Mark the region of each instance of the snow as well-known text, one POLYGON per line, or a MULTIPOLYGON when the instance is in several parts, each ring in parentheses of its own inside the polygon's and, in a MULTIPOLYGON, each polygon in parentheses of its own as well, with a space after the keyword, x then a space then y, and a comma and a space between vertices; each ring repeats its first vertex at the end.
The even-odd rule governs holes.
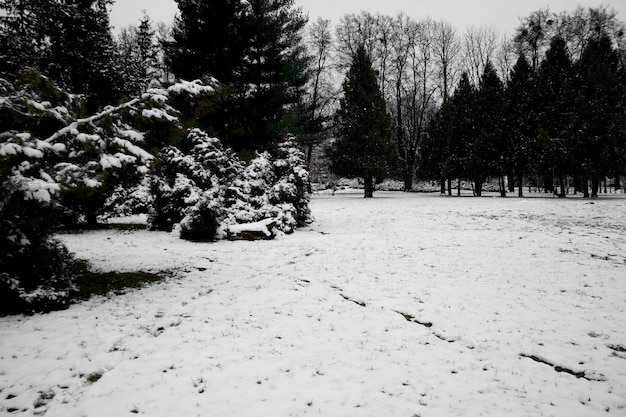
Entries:
POLYGON ((54 194, 60 190, 60 186, 53 182, 49 182, 50 176, 42 172, 44 179, 32 178, 26 178, 22 177, 22 183, 24 190, 24 197, 28 200, 35 200, 44 203, 51 203, 51 194, 54 194))
POLYGON ((111 168, 121 168, 122 166, 122 162, 119 157, 107 154, 102 154, 100 158, 99 164, 101 165, 104 170, 111 168))
POLYGON ((117 132, 121 135, 125 137, 132 141, 137 142, 143 142, 144 140, 145 134, 131 129, 122 129, 117 132))
POLYGON ((23 147, 20 145, 16 143, 4 142, 5 143, 0 143, 0 156, 15 155, 16 155, 21 152, 22 152, 23 147))
POLYGON ((43 158, 44 154, 42 151, 27 146, 23 146, 25 147, 22 147, 22 153, 26 156, 30 158, 40 159, 43 158))
MULTIPOLYGON (((197 80, 189 81, 181 80, 167 89, 168 92, 179 93, 179 94, 184 92, 189 94, 194 95, 205 93, 211 93, 215 92, 215 88, 211 85, 205 85, 201 80, 197 80)), ((209 84, 217 84, 217 80, 211 77, 209 80, 209 84)))
POLYGON ((0 318, 0 415, 103 416, 137 414, 151 416, 321 415, 326 416, 623 416, 626 412, 626 235, 626 198, 622 195, 590 200, 578 198, 451 198, 438 195, 376 192, 374 199, 363 199, 360 192, 312 196, 311 207, 317 222, 291 235, 280 235, 273 241, 192 243, 162 232, 105 230, 59 236, 79 257, 89 259, 98 270, 169 270, 175 275, 162 283, 116 296, 94 298, 58 313, 0 318), (556 369, 585 373, 582 378, 556 369))
POLYGON ((227 227, 228 231, 233 235, 237 235, 243 232, 258 232, 262 233, 266 236, 271 236, 272 234, 268 228, 269 225, 276 222, 276 219, 269 218, 256 222, 231 225, 227 227))
POLYGON ((179 120, 177 118, 171 115, 164 110, 156 108, 152 108, 150 109, 143 109, 142 114, 143 118, 152 118, 163 119, 167 120, 171 122, 179 120))

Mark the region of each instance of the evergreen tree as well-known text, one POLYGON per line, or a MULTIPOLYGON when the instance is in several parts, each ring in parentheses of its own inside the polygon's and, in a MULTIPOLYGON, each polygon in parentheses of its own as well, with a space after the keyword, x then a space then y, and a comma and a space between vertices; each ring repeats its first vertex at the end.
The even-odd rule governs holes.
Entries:
POLYGON ((152 22, 148 15, 144 11, 144 15, 140 21, 137 31, 137 41, 139 53, 139 58, 143 64, 143 76, 146 83, 146 90, 153 78, 155 78, 155 73, 157 65, 157 57, 158 53, 156 44, 155 43, 155 32, 152 26, 152 22))
POLYGON ((224 84, 229 85, 236 79, 243 63, 245 40, 241 32, 243 15, 245 6, 241 0, 214 0, 210 2, 202 0, 176 0, 179 11, 172 29, 172 42, 166 45, 166 55, 167 61, 176 77, 187 79, 196 79, 209 74, 216 78, 224 84))
POLYGON ((467 168, 469 146, 476 134, 475 113, 476 89, 472 86, 468 73, 463 73, 456 89, 451 99, 448 101, 450 105, 450 133, 447 143, 447 156, 445 165, 447 178, 457 178, 459 188, 461 179, 468 176, 467 168))
POLYGON ((582 57, 575 67, 575 109, 570 130, 574 143, 575 170, 582 180, 583 192, 588 197, 587 181, 591 179, 592 185, 591 196, 596 198, 600 179, 609 175, 616 176, 623 171, 626 151, 623 138, 624 126, 625 96, 619 66, 619 56, 608 37, 603 36, 591 40, 584 49, 582 57))
POLYGON ((180 12, 173 30, 173 41, 167 48, 168 60, 176 77, 196 78, 209 73, 227 86, 230 94, 219 112, 202 122, 230 145, 238 149, 266 148, 269 142, 279 138, 283 129, 293 130, 301 125, 303 116, 299 112, 307 76, 307 59, 301 36, 306 20, 299 8, 294 8, 294 0, 218 0, 210 3, 198 0, 177 0, 180 12))
POLYGON ((503 181, 505 170, 505 156, 508 151, 506 142, 502 140, 504 132, 504 88, 492 64, 488 62, 482 75, 476 97, 476 133, 468 145, 467 162, 465 166, 469 177, 473 180, 475 188, 475 194, 481 197, 483 184, 488 177, 495 174, 500 178, 500 189, 503 196, 505 195, 505 187, 503 181))
POLYGON ((372 67, 372 62, 364 47, 360 46, 354 56, 352 64, 343 83, 343 90, 344 96, 341 100, 337 115, 337 138, 329 150, 332 171, 339 175, 363 177, 365 187, 364 193, 366 198, 372 197, 374 189, 374 179, 381 180, 391 171, 396 157, 395 150, 392 140, 392 121, 386 110, 385 101, 379 88, 376 73, 372 67))
POLYGON ((0 75, 11 78, 25 68, 37 67, 41 58, 46 52, 47 44, 46 40, 47 26, 52 23, 49 18, 50 14, 45 12, 51 8, 51 0, 0 0, 0 75))
POLYGON ((243 145, 249 148, 259 146, 280 138, 284 129, 291 130, 298 127, 289 124, 302 124, 304 115, 296 114, 297 118, 287 117, 290 112, 299 112, 304 94, 304 88, 308 78, 308 60, 302 37, 302 32, 307 21, 299 9, 294 9, 294 0, 250 0, 246 9, 243 31, 244 39, 249 39, 245 49, 246 59, 243 68, 243 82, 244 90, 239 90, 237 100, 240 104, 241 125, 248 134, 242 138, 243 145))
POLYGON ((116 41, 117 49, 116 64, 120 75, 123 79, 120 92, 122 96, 129 97, 137 94, 143 91, 144 85, 144 81, 142 75, 144 70, 143 65, 139 58, 139 54, 137 44, 137 28, 134 26, 130 26, 121 30, 116 41))
POLYGON ((107 196, 121 186, 130 187, 146 174, 153 157, 144 148, 151 134, 164 135, 163 121, 180 128, 179 112, 174 108, 175 103, 193 101, 193 96, 214 94, 217 86, 181 82, 166 89, 152 90, 116 107, 109 107, 88 117, 78 117, 77 112, 82 110, 80 99, 58 88, 47 78, 31 70, 19 74, 16 81, 0 77, 0 190, 0 315, 3 311, 25 308, 47 309, 65 305, 72 287, 71 259, 66 249, 51 238, 52 231, 66 219, 59 213, 81 216, 93 226, 107 196))
MULTIPOLYGON (((571 171, 573 163, 572 156, 572 144, 571 137, 567 135, 567 130, 573 110, 572 89, 572 63, 568 53, 565 41, 561 37, 556 37, 551 41, 550 48, 546 53, 545 59, 541 62, 533 94, 537 104, 541 105, 537 119, 539 123, 539 139, 543 150, 543 159, 540 167, 547 178, 559 177, 559 197, 565 197, 565 183, 566 175, 571 171)), ((553 183, 552 178, 548 182, 553 183)))
POLYGON ((524 175, 530 172, 532 161, 532 156, 536 149, 535 139, 536 135, 536 112, 532 103, 532 96, 534 77, 534 73, 525 55, 521 53, 511 72, 506 90, 506 133, 510 148, 510 164, 518 181, 518 196, 523 197, 523 183, 524 175))
POLYGON ((448 146, 451 136, 451 110, 450 101, 448 100, 435 112, 429 123, 427 134, 421 140, 419 145, 420 151, 420 161, 418 174, 420 177, 430 179, 435 178, 439 178, 441 182, 441 193, 445 194, 445 180, 454 176, 450 172, 450 167, 447 163, 451 155, 448 154, 448 146))
POLYGON ((41 73, 49 77, 60 86, 75 94, 84 95, 88 112, 94 112, 102 106, 113 103, 120 98, 114 62, 115 50, 111 34, 107 7, 112 4, 112 0, 28 0, 2 0, 0 7, 2 20, 0 37, 3 41, 0 53, 3 59, 0 65, 0 71, 11 78, 15 77, 20 70, 27 68, 38 68, 41 73))
POLYGON ((123 77, 122 88, 122 95, 125 97, 133 96, 147 91, 150 86, 156 87, 160 84, 159 64, 158 60, 159 54, 159 48, 156 42, 155 33, 150 19, 145 13, 138 26, 132 26, 122 29, 117 41, 117 63, 118 71, 123 77))
POLYGON ((467 73, 463 73, 454 94, 442 104, 431 121, 429 127, 429 134, 420 146, 422 166, 422 175, 432 178, 434 177, 441 178, 442 184, 442 194, 445 193, 445 180, 448 180, 448 192, 451 196, 451 179, 459 179, 458 185, 465 174, 465 165, 467 157, 467 145, 474 136, 474 105, 476 92, 470 81, 467 73))

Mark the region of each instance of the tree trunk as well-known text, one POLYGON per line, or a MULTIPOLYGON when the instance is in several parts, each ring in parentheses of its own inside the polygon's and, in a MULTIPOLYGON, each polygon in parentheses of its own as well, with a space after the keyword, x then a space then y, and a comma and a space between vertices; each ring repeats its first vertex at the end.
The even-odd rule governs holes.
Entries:
POLYGON ((598 193, 600 184, 600 181, 597 179, 592 179, 591 182, 591 197, 593 198, 598 197, 598 193))
POLYGON ((95 211, 96 210, 90 210, 86 209, 85 212, 85 218, 89 229, 93 229, 97 228, 98 223, 97 222, 97 215, 95 211))
POLYGON ((447 180, 448 196, 451 196, 452 194, 451 178, 447 180))
POLYGON ((373 176, 371 175, 366 175, 364 178, 364 198, 372 198, 373 196, 374 183, 373 176))
POLYGON ((563 199, 566 195, 565 188, 565 179, 563 175, 559 175, 559 188, 560 188, 558 196, 563 199))
MULTIPOLYGON (((306 162, 309 173, 311 172, 311 164, 312 160, 313 144, 311 143, 307 145, 306 162)), ((308 177, 309 179, 307 183, 307 191, 310 195, 312 192, 312 187, 310 174, 308 177)))
POLYGON ((501 175, 499 178, 500 191, 500 195, 501 197, 505 197, 507 196, 506 183, 504 176, 501 175))
POLYGON ((405 172, 403 176, 404 178, 404 191, 406 192, 410 192, 412 188, 413 181, 413 177, 411 173, 406 171, 411 171, 405 168, 405 172))
POLYGON ((581 177, 577 175, 576 174, 573 178, 574 186, 574 194, 576 195, 578 192, 583 191, 582 185, 582 181, 583 181, 581 177))
POLYGON ((474 189, 475 196, 480 197, 482 196, 483 179, 475 179, 474 183, 475 187, 475 191, 474 189))
POLYGON ((443 177, 440 181, 440 186, 441 194, 444 195, 445 195, 446 191, 446 185, 445 180, 443 177))
POLYGON ((523 196, 523 186, 524 174, 522 173, 520 173, 518 178, 519 182, 518 197, 522 198, 523 196))
POLYGON ((554 177, 546 176, 544 176, 543 180, 543 184, 544 192, 547 193, 555 193, 556 195, 554 188, 554 177))

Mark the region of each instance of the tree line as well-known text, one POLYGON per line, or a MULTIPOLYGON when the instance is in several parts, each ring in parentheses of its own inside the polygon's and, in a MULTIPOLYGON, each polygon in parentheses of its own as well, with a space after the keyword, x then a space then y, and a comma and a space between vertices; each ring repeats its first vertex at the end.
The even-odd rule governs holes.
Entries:
MULTIPOLYGON (((472 84, 464 72, 455 92, 434 114, 423 149, 425 171, 442 179, 467 178, 473 181, 476 194, 481 195, 482 185, 488 177, 499 178, 501 195, 517 186, 521 197, 525 178, 543 184, 544 188, 562 197, 566 195, 568 177, 573 179, 574 191, 597 197, 600 180, 605 177, 618 178, 626 171, 626 72, 623 50, 617 42, 623 41, 623 25, 618 26, 620 32, 611 32, 610 21, 589 22, 590 29, 582 43, 574 44, 558 32, 549 37, 549 46, 541 59, 538 54, 536 40, 540 31, 532 17, 526 21, 529 28, 520 28, 515 40, 520 51, 515 64, 504 81, 500 78, 489 60, 477 85, 472 84)), ((598 17, 592 9, 590 18, 598 17)))
POLYGON ((546 9, 534 12, 522 20, 513 37, 500 36, 493 27, 470 27, 462 35, 448 23, 427 18, 415 20, 403 14, 393 17, 365 12, 343 16, 333 32, 329 21, 319 20, 309 26, 312 51, 324 65, 327 80, 344 72, 353 63, 357 48, 363 47, 369 56, 392 123, 391 139, 397 149, 395 170, 388 171, 386 175, 404 179, 405 190, 410 190, 415 179, 440 179, 442 192, 451 192, 452 179, 466 179, 474 182, 474 190, 479 196, 487 178, 500 178, 502 194, 525 178, 553 192, 553 177, 558 186, 558 194, 564 196, 567 178, 572 178, 576 190, 588 194, 587 181, 592 183, 591 195, 597 194, 598 180, 607 176, 616 177, 626 172, 624 128, 626 47, 625 27, 613 10, 604 7, 587 9, 579 7, 572 12, 553 13, 546 9))

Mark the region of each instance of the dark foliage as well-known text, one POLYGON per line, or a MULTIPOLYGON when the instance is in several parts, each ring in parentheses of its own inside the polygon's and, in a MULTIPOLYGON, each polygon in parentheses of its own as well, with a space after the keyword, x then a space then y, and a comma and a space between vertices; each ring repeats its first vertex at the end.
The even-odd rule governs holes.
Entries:
POLYGON ((394 145, 392 141, 392 121, 386 110, 386 104, 378 85, 377 77, 365 48, 361 45, 356 53, 343 85, 344 96, 341 101, 336 117, 337 121, 337 138, 329 150, 328 154, 331 164, 331 168, 336 174, 355 177, 363 177, 365 184, 365 197, 373 197, 374 179, 381 180, 391 172, 397 159, 394 145))
POLYGON ((286 127, 301 126, 304 122, 301 105, 304 87, 307 80, 307 62, 301 37, 301 32, 306 22, 300 10, 294 7, 294 0, 257 0, 246 2, 235 0, 222 0, 210 2, 195 0, 178 0, 180 13, 175 23, 173 33, 174 41, 167 46, 166 53, 173 72, 178 77, 197 78, 209 73, 227 86, 228 98, 223 101, 215 113, 200 120, 204 129, 213 132, 227 145, 236 149, 267 149, 272 141, 279 139, 286 127))
POLYGON ((74 0, 61 2, 54 0, 1 0, 0 9, 6 14, 0 14, 0 73, 12 78, 27 68, 36 68, 63 88, 75 94, 84 95, 88 112, 94 112, 103 105, 112 104, 121 97, 114 60, 115 50, 111 34, 107 7, 111 4, 112 0, 74 0))

